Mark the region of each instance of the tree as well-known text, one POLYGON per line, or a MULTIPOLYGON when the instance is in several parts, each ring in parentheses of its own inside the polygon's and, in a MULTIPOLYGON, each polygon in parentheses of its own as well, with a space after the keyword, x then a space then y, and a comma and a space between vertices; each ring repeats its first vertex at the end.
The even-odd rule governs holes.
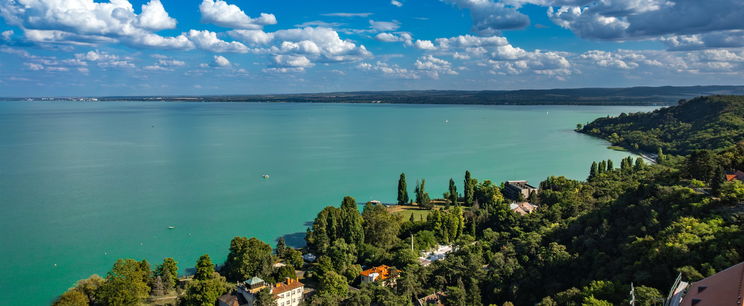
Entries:
POLYGON ((354 198, 349 196, 345 196, 340 207, 341 227, 341 232, 337 237, 344 238, 346 242, 356 245, 364 242, 364 237, 363 220, 359 212, 357 204, 354 198))
POLYGON ((425 190, 425 179, 418 183, 417 181, 417 185, 415 190, 416 196, 416 203, 423 208, 428 209, 432 209, 433 205, 431 204, 429 195, 425 190))
POLYGON ((255 276, 262 277, 268 277, 271 272, 272 256, 271 258, 272 251, 270 246, 262 241, 254 237, 249 239, 246 237, 234 237, 231 242, 230 246, 230 250, 222 270, 229 281, 239 281, 248 279, 255 276))
POLYGON ((638 171, 643 169, 645 167, 645 163, 642 157, 637 157, 635 163, 634 170, 638 171))
POLYGON ((336 297, 342 299, 347 296, 348 288, 347 280, 341 275, 333 271, 329 271, 323 275, 320 281, 319 293, 326 294, 332 297, 336 297))
POLYGON ((304 262, 301 251, 294 249, 290 248, 285 252, 285 256, 283 259, 289 264, 295 267, 301 268, 303 266, 304 262))
POLYGON ((716 171, 719 166, 716 160, 716 154, 709 150, 700 150, 692 153, 688 158, 686 170, 691 177, 705 182, 710 183, 716 171))
POLYGON ((449 194, 450 198, 449 199, 451 204, 453 205, 457 205, 458 195, 455 183, 453 179, 451 178, 449 182, 449 194))
POLYGON ((661 164, 664 163, 665 159, 665 156, 661 147, 660 146, 657 150, 657 163, 661 164))
POLYGON ((366 242, 374 246, 388 249, 394 245, 398 240, 397 236, 400 230, 400 221, 398 216, 387 211, 383 205, 367 203, 364 208, 362 215, 364 222, 364 229, 366 242))
POLYGON ((721 195, 721 188, 724 181, 724 174, 722 168, 721 166, 717 167, 715 172, 711 179, 711 191, 712 195, 717 196, 717 197, 721 195))
POLYGON ((473 201, 474 199, 473 195, 474 191, 474 185, 471 176, 470 172, 466 170, 465 174, 464 183, 464 205, 471 206, 473 205, 473 201))
POLYGON ((398 193, 397 198, 398 204, 406 204, 409 202, 409 198, 407 190, 407 186, 405 173, 401 173, 400 176, 398 183, 398 193))
POLYGON ((90 302, 87 296, 79 290, 74 288, 67 291, 60 296, 53 302, 52 306, 87 306, 90 302))
POLYGON ((256 295, 255 305, 258 306, 275 306, 276 302, 273 296, 268 288, 263 288, 265 289, 260 290, 256 295))
POLYGON ((193 278, 196 280, 205 280, 210 278, 215 271, 214 266, 209 255, 204 253, 198 260, 196 266, 196 270, 195 274, 193 278))
POLYGON ((157 266, 154 274, 157 278, 159 276, 164 285, 164 289, 166 292, 175 288, 176 283, 178 279, 178 270, 177 263, 174 259, 169 257, 164 259, 162 264, 157 266))
POLYGON ((607 172, 614 170, 614 167, 613 162, 610 158, 609 160, 608 158, 606 166, 607 168, 607 172))
POLYGON ((598 165, 598 169, 597 173, 600 174, 605 173, 606 171, 606 161, 602 160, 598 165))
POLYGON ((86 295, 91 304, 96 304, 96 292, 103 284, 106 281, 98 275, 93 273, 89 278, 78 281, 75 287, 77 290, 86 295))
POLYGON ((134 305, 138 303, 149 295, 150 289, 146 280, 149 276, 151 272, 143 269, 147 265, 132 259, 119 259, 108 273, 105 281, 96 291, 96 301, 101 304, 108 305, 134 305))
POLYGON ((277 243, 275 251, 277 256, 284 259, 285 253, 288 249, 284 238, 282 235, 277 241, 277 243))
POLYGON ((179 301, 181 305, 192 306, 207 306, 214 305, 217 299, 228 290, 226 279, 215 272, 214 267, 209 256, 205 254, 198 259, 196 266, 196 273, 193 279, 187 285, 184 294, 179 301))
POLYGON ((599 174, 598 165, 596 162, 593 162, 590 169, 590 173, 588 179, 590 180, 597 176, 599 174))

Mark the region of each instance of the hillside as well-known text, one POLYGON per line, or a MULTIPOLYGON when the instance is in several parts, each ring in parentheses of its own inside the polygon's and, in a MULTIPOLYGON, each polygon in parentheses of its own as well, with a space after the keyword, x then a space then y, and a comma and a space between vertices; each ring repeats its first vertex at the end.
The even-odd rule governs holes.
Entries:
POLYGON ((485 105, 643 105, 672 105, 681 99, 689 99, 697 96, 714 95, 744 95, 744 86, 665 86, 663 87, 591 88, 519 90, 482 90, 478 91, 456 90, 375 91, 316 93, 288 94, 188 96, 125 96, 97 97, 101 101, 182 101, 205 102, 283 102, 306 103, 380 103, 403 104, 462 104, 485 105))
POLYGON ((694 98, 688 101, 680 101, 679 105, 659 109, 650 113, 622 114, 618 117, 600 118, 584 126, 581 132, 605 138, 616 145, 632 149, 650 152, 656 152, 660 147, 665 153, 686 154, 697 149, 713 149, 726 148, 744 140, 744 96, 710 96, 694 98))

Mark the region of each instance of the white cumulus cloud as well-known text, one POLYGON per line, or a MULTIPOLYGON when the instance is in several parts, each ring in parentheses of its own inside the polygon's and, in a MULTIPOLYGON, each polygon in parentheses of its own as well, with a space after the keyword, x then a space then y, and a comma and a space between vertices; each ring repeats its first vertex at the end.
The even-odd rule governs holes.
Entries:
POLYGON ((241 9, 237 5, 229 4, 225 1, 221 0, 204 0, 199 7, 204 22, 211 23, 222 27, 246 29, 259 29, 266 25, 272 25, 277 23, 276 17, 273 14, 261 13, 259 17, 255 18, 251 18, 241 9))

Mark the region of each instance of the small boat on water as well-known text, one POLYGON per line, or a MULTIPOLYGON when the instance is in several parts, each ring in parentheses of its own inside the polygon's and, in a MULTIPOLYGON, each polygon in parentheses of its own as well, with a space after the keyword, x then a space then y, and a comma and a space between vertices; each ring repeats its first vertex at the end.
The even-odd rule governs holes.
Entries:
POLYGON ((168 226, 168 229, 175 229, 175 226, 168 226))
POLYGON ((264 179, 268 179, 270 176, 267 174, 263 174, 262 177, 264 179))

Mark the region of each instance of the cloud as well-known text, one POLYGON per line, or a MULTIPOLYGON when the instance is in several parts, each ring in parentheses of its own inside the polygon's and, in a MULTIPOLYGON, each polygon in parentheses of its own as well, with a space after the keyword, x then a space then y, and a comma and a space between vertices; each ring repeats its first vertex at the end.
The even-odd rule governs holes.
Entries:
POLYGON ((395 0, 391 0, 391 5, 398 7, 402 7, 403 5, 403 3, 399 1, 395 0))
POLYGON ((215 67, 228 67, 231 65, 230 61, 226 58, 222 56, 218 55, 215 55, 213 58, 212 64, 211 65, 215 67))
POLYGON ((303 68, 312 67, 313 63, 306 57, 302 55, 275 55, 273 58, 274 62, 278 67, 291 68, 303 68))
POLYGON ((349 40, 342 40, 337 32, 331 29, 319 27, 305 27, 307 28, 280 30, 272 33, 275 40, 282 42, 268 52, 306 55, 328 62, 337 62, 357 60, 372 55, 362 44, 358 46, 353 42, 349 40))
POLYGON ((458 73, 451 68, 451 63, 445 60, 435 57, 431 55, 427 55, 417 59, 414 65, 417 69, 427 74, 432 78, 437 79, 439 78, 440 73, 452 75, 457 75, 458 73))
POLYGON ((529 17, 517 11, 517 7, 508 5, 502 2, 495 2, 491 0, 441 0, 441 1, 455 5, 460 8, 469 10, 473 23, 472 30, 480 35, 487 36, 498 34, 500 30, 513 29, 519 29, 528 26, 530 22, 529 17))
POLYGON ((368 17, 374 13, 365 12, 363 13, 353 13, 343 12, 339 12, 337 13, 331 13, 321 14, 322 16, 337 17, 347 17, 345 18, 354 17, 360 17, 364 18, 368 17))
MULTIPOLYGON (((581 37, 586 38, 609 40, 654 39, 667 35, 690 35, 733 30, 744 30, 744 4, 739 0, 714 0, 708 1, 686 0, 654 0, 608 1, 559 0, 551 0, 544 3, 551 6, 548 11, 549 17, 557 24, 572 31, 581 37)), ((670 40, 674 44, 675 38, 670 40)), ((704 42, 701 46, 707 46, 704 42)))
POLYGON ((420 75, 414 71, 401 67, 397 65, 392 65, 382 62, 378 62, 374 64, 366 63, 360 63, 357 68, 364 71, 377 71, 383 73, 383 75, 390 77, 402 79, 421 79, 420 75))
POLYGON ((2 39, 8 41, 10 40, 14 33, 14 31, 12 30, 6 30, 1 33, 0 36, 2 36, 2 39))
POLYGON ((159 0, 152 0, 142 5, 142 11, 141 15, 136 15, 130 2, 125 0, 112 0, 108 2, 96 2, 92 0, 60 1, 27 0, 21 1, 5 1, 0 7, 0 13, 8 24, 17 26, 23 29, 25 38, 30 42, 41 43, 57 43, 79 45, 92 45, 102 43, 111 43, 122 42, 131 46, 140 47, 186 49, 194 48, 183 36, 171 37, 165 37, 152 33, 158 30, 175 28, 176 20, 170 17, 159 0))
POLYGON ((580 58, 590 60, 592 63, 601 67, 610 67, 628 70, 629 69, 634 69, 639 67, 640 63, 647 58, 643 55, 632 51, 620 50, 612 52, 597 50, 590 50, 580 55, 580 58))
POLYGON ((666 44, 670 50, 677 51, 706 49, 713 48, 733 48, 744 47, 744 30, 729 30, 727 31, 720 31, 708 33, 687 35, 670 35, 662 36, 659 40, 666 44))
POLYGON ((227 52, 240 53, 247 53, 250 49, 240 42, 234 41, 230 42, 222 40, 217 37, 217 33, 206 30, 199 31, 197 30, 189 30, 188 37, 193 44, 202 49, 219 53, 227 52))
POLYGON ((141 6, 142 8, 142 12, 137 18, 138 25, 143 28, 156 31, 166 29, 172 29, 176 27, 176 20, 170 17, 159 0, 153 0, 141 6))
POLYGON ((252 18, 245 14, 237 5, 229 4, 225 1, 221 0, 203 0, 199 7, 199 9, 202 15, 202 21, 220 26, 229 28, 250 29, 261 29, 263 26, 276 24, 277 20, 273 14, 261 13, 259 18, 252 18))
POLYGON ((380 21, 370 20, 369 22, 371 28, 379 32, 395 31, 396 30, 400 27, 400 23, 399 22, 395 20, 391 21, 380 21))
POLYGON ((386 42, 402 42, 406 45, 410 46, 413 45, 413 38, 411 34, 407 32, 390 33, 384 32, 376 35, 374 38, 379 41, 386 42))
POLYGON ((97 66, 104 68, 134 68, 137 66, 131 62, 134 59, 130 57, 120 57, 120 56, 96 50, 92 50, 86 53, 81 53, 75 54, 75 59, 81 61, 96 62, 97 66))
POLYGON ((415 45, 416 48, 423 50, 436 50, 436 48, 432 42, 433 41, 427 40, 416 40, 415 45))
POLYGON ((265 32, 261 30, 233 30, 228 32, 229 35, 234 38, 242 41, 251 45, 260 45, 269 43, 273 38, 273 34, 265 32))
POLYGON ((40 64, 34 63, 24 63, 24 64, 29 70, 36 71, 43 70, 44 68, 44 66, 40 64))

